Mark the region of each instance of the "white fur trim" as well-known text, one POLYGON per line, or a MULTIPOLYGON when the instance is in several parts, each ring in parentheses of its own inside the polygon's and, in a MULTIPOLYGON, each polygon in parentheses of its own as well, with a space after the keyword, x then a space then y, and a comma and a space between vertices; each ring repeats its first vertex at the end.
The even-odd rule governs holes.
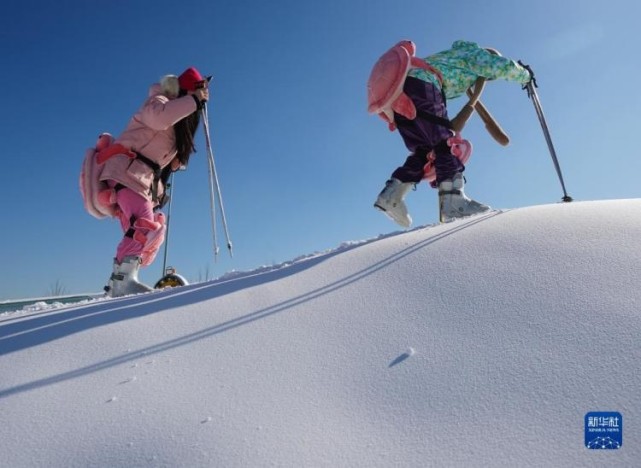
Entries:
POLYGON ((170 98, 174 98, 178 96, 180 88, 178 78, 176 75, 167 75, 161 78, 160 83, 162 90, 165 95, 170 98))

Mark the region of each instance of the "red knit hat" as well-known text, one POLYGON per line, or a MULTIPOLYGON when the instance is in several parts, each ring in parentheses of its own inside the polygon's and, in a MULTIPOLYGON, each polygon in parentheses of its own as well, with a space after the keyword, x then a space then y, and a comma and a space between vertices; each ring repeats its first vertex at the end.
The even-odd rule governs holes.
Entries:
POLYGON ((200 73, 195 67, 190 67, 181 74, 178 79, 179 84, 180 88, 186 91, 194 91, 199 88, 199 84, 205 80, 200 73))

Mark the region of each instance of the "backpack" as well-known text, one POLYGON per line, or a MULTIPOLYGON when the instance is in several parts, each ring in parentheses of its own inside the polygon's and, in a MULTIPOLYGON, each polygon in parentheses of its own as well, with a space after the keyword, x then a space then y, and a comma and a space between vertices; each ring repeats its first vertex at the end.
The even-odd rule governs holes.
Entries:
POLYGON ((442 84, 442 76, 440 72, 424 61, 415 57, 416 47, 412 41, 406 40, 399 42, 382 55, 375 64, 370 74, 367 85, 368 97, 368 113, 377 114, 388 123, 390 131, 397 129, 394 120, 394 111, 410 120, 416 119, 417 111, 412 101, 403 91, 406 76, 410 68, 422 68, 434 74, 442 84))
POLYGON ((114 137, 108 133, 102 133, 99 136, 95 147, 87 149, 82 165, 79 180, 80 190, 86 211, 91 215, 99 219, 107 217, 119 217, 119 211, 115 199, 115 191, 108 186, 106 182, 100 180, 100 175, 103 168, 103 161, 98 159, 101 152, 111 146, 114 141, 114 137))

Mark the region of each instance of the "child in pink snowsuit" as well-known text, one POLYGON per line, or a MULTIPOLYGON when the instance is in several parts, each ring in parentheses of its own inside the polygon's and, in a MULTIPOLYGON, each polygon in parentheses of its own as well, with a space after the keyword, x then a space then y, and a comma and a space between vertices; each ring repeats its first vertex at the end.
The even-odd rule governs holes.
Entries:
POLYGON ((194 151, 194 135, 199 123, 201 109, 209 97, 208 81, 192 66, 179 76, 169 75, 162 78, 160 82, 151 86, 148 97, 140 109, 136 112, 123 132, 99 157, 105 162, 99 179, 112 187, 124 236, 118 246, 109 285, 105 288, 111 297, 149 291, 153 289, 137 281, 139 266, 151 264, 164 238, 165 225, 163 213, 154 211, 162 207, 165 196, 164 185, 170 173, 187 166, 190 154, 194 151))

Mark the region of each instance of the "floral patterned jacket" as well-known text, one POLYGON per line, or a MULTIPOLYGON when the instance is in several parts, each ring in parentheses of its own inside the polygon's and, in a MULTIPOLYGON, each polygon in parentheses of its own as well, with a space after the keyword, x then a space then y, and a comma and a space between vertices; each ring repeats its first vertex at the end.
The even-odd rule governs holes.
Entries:
MULTIPOLYGON (((479 76, 490 80, 501 79, 526 84, 530 79, 530 74, 525 68, 508 58, 493 54, 472 42, 459 40, 454 42, 450 49, 429 56, 423 59, 442 74, 443 84, 442 88, 447 99, 452 99, 463 95, 479 76)), ((418 68, 411 68, 407 75, 432 83, 440 89, 441 85, 437 77, 432 73, 426 70, 418 68)))

